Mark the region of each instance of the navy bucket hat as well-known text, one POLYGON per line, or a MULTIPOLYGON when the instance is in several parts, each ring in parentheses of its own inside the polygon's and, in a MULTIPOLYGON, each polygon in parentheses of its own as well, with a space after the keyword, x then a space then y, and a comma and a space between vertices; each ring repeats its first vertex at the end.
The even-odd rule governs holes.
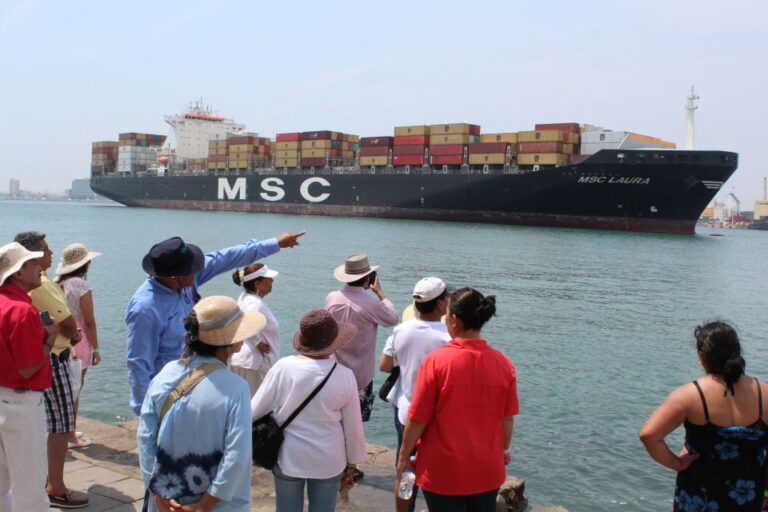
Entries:
POLYGON ((147 274, 156 277, 177 277, 193 275, 201 270, 204 265, 205 257, 202 251, 198 246, 185 243, 181 237, 174 237, 155 244, 143 258, 142 267, 147 274))

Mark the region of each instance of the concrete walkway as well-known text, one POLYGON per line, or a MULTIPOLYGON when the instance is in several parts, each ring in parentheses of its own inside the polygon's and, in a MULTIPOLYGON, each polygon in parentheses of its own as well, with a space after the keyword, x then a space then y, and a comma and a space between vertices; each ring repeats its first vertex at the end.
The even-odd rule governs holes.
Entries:
MULTIPOLYGON (((136 441, 137 420, 118 425, 109 425, 80 417, 77 426, 94 443, 87 447, 70 450, 65 467, 65 481, 70 489, 89 492, 90 506, 79 510, 90 512, 120 512, 141 511, 145 489, 141 479, 136 441)), ((394 456, 392 450, 368 444, 369 462, 362 467, 366 477, 351 490, 349 503, 339 503, 337 510, 341 512, 389 512, 393 510, 394 456)), ((252 478, 252 512, 271 512, 275 510, 273 481, 271 472, 255 467, 252 478)), ((565 509, 549 509, 533 508, 534 512, 565 512, 565 509)), ((415 510, 422 511, 427 507, 420 496, 415 510)))

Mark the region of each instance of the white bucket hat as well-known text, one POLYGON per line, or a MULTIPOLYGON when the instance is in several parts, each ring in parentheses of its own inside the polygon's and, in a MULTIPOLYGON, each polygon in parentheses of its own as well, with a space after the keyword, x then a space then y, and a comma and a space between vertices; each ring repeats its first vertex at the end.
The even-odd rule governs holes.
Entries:
POLYGON ((94 258, 101 255, 103 253, 88 251, 87 249, 82 243, 74 243, 66 246, 63 250, 61 260, 56 269, 56 274, 61 275, 68 274, 76 270, 84 265, 94 258))
POLYGON ((345 259, 345 263, 335 268, 334 273, 335 278, 339 281, 346 283, 354 282, 377 270, 380 266, 370 266, 367 254, 354 254, 345 259))
POLYGON ((0 285, 2 285, 10 276, 19 271, 26 262, 30 260, 40 258, 44 256, 43 251, 30 251, 17 242, 13 242, 0 247, 0 285))

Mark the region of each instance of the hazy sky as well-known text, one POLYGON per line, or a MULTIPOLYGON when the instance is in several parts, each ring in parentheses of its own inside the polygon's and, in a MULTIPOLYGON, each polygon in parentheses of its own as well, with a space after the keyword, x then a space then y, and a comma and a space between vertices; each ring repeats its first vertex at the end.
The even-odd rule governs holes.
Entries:
POLYGON ((484 132, 528 130, 537 122, 581 122, 661 137, 685 145, 685 97, 692 84, 701 98, 697 115, 697 140, 699 148, 732 150, 740 153, 740 167, 719 195, 734 191, 748 210, 762 194, 762 177, 768 175, 768 110, 764 96, 768 88, 767 1, 565 1, 427 2, 151 1, 42 1, 0 0, 0 95, 4 119, 0 124, 0 188, 5 191, 10 177, 20 178, 22 189, 55 192, 69 187, 71 179, 89 175, 91 141, 116 139, 119 132, 169 133, 162 115, 183 112, 190 100, 202 98, 220 113, 246 124, 248 129, 270 137, 279 131, 336 130, 363 135, 391 135, 395 125, 470 122, 480 124, 484 132))

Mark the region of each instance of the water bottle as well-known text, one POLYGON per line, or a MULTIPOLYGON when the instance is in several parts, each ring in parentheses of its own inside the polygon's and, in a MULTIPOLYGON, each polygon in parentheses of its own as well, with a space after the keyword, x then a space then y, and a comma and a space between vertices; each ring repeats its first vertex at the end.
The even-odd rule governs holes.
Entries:
POLYGON ((408 500, 412 497, 414 484, 415 484, 415 474, 411 468, 405 470, 402 474, 399 485, 397 495, 400 498, 404 500, 408 500))

